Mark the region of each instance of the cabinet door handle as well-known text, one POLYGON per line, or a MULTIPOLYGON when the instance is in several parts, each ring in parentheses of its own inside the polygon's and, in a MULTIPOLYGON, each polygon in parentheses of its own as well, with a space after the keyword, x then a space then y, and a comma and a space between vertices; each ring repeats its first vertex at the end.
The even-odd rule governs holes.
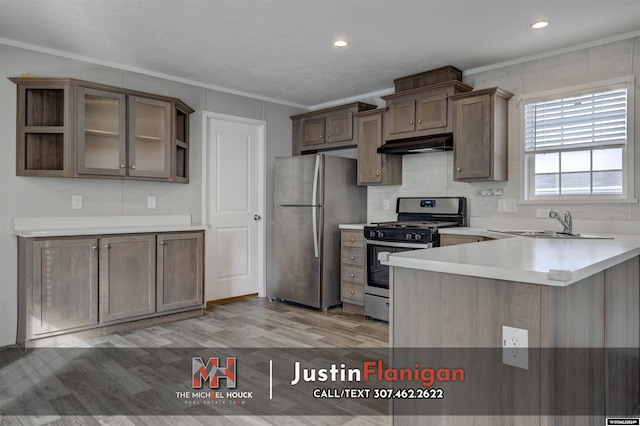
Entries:
POLYGON ((160 245, 164 245, 162 246, 166 245, 165 241, 161 241, 160 244, 160 245))
POLYGON ((121 168, 125 168, 126 167, 125 164, 121 164, 120 167, 121 168))
POLYGON ((353 295, 356 293, 352 290, 350 293, 353 295))
POLYGON ((106 249, 110 249, 110 244, 109 246, 108 244, 103 247, 106 249))
POLYGON ((137 166, 133 165, 132 164, 131 169, 136 169, 136 167, 137 166))
POLYGON ((422 122, 422 120, 418 120, 418 124, 421 124, 422 122))
POLYGON ((353 260, 356 258, 354 256, 350 256, 350 259, 353 260))
POLYGON ((96 249, 97 251, 97 246, 92 246, 91 249, 95 251, 96 249))
POLYGON ((415 123, 413 121, 409 121, 409 124, 412 125, 415 123))
POLYGON ((461 168, 458 167, 456 170, 459 172, 461 171, 461 168))
POLYGON ((352 272, 350 275, 351 278, 355 277, 355 276, 352 272))
POLYGON ((376 172, 376 176, 379 177, 380 176, 380 172, 376 172))

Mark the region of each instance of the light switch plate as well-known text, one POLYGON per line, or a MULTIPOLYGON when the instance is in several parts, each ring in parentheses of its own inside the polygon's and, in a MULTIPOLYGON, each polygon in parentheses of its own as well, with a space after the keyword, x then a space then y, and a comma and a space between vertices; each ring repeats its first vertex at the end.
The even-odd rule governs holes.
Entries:
POLYGON ((83 199, 82 195, 72 195, 72 209, 82 209, 83 207, 83 199))
POLYGON ((156 197, 154 196, 148 196, 147 199, 147 205, 148 209, 155 209, 156 207, 156 197))

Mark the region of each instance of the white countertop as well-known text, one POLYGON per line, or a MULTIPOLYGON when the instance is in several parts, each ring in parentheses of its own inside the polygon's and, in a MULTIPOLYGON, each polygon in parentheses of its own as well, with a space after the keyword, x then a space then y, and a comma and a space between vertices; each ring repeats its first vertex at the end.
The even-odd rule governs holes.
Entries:
POLYGON ((364 230, 364 227, 368 225, 368 224, 361 223, 359 224, 339 224, 339 229, 343 229, 360 230, 364 230))
POLYGON ((640 235, 599 235, 613 237, 613 239, 548 239, 517 236, 471 228, 458 228, 454 229, 441 229, 442 233, 485 236, 497 239, 488 241, 397 253, 389 256, 389 260, 384 263, 391 266, 487 278, 556 286, 566 286, 625 261, 640 254, 640 235))
POLYGON ((27 238, 68 236, 91 235, 168 232, 199 231, 208 229, 207 225, 192 225, 190 215, 159 215, 157 216, 104 216, 82 217, 46 217, 14 218, 14 235, 27 238))

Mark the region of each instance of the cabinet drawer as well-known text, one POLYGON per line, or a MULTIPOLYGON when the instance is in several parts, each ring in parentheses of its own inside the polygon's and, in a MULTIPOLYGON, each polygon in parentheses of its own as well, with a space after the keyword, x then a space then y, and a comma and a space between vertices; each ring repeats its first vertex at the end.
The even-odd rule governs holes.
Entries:
POLYGON ((364 300, 364 289, 363 285, 356 284, 350 283, 342 283, 341 288, 341 292, 342 300, 351 303, 355 304, 362 305, 364 300))
POLYGON ((365 259, 364 250, 360 248, 348 248, 346 247, 342 249, 342 264, 347 265, 365 267, 365 259))
POLYGON ((343 230, 341 234, 341 242, 343 247, 358 247, 363 248, 365 244, 364 234, 364 230, 349 230, 347 231, 343 230))
POLYGON ((365 273, 365 269, 361 267, 352 267, 342 265, 342 281, 346 281, 355 283, 364 284, 365 273))

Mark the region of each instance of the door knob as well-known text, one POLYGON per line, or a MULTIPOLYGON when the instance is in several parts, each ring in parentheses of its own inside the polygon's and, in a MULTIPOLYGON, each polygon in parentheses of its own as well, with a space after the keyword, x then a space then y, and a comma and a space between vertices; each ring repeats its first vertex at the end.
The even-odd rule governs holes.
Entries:
POLYGON ((256 222, 257 221, 261 220, 261 216, 256 214, 255 214, 253 218, 256 222))

